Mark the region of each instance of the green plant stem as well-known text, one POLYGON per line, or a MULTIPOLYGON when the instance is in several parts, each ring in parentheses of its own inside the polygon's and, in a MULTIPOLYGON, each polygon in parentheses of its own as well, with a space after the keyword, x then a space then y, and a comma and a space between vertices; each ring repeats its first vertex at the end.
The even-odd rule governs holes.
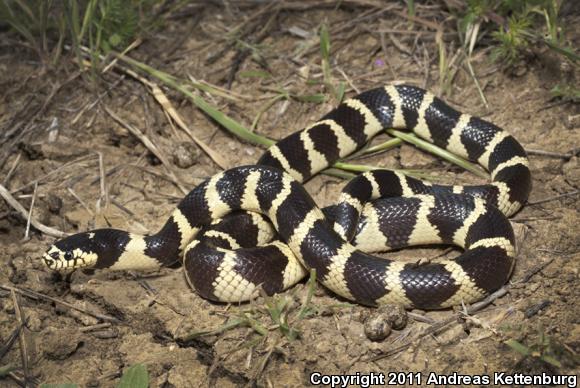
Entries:
POLYGON ((415 134, 407 133, 392 129, 387 129, 386 132, 416 146, 417 147, 448 161, 469 171, 482 178, 489 179, 488 174, 482 171, 479 167, 456 155, 435 145, 417 137, 415 134))
POLYGON ((199 108, 208 115, 235 135, 251 143, 268 147, 274 144, 275 141, 254 133, 248 130, 240 124, 227 116, 208 103, 201 97, 194 94, 190 91, 174 77, 171 75, 153 68, 145 64, 115 52, 115 56, 122 61, 135 67, 159 80, 168 86, 178 91, 188 97, 199 108))

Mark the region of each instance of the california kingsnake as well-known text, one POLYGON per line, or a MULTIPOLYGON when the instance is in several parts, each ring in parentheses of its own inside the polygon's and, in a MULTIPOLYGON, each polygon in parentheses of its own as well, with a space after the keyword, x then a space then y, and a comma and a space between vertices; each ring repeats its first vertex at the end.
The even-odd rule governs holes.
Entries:
POLYGON ((517 211, 526 200, 531 189, 531 178, 525 151, 515 139, 496 126, 482 119, 457 112, 432 94, 414 86, 398 85, 374 89, 347 100, 310 127, 289 136, 270 148, 256 165, 234 168, 215 175, 191 191, 179 204, 161 230, 153 236, 139 236, 115 229, 103 229, 76 234, 54 243, 44 255, 44 263, 53 270, 67 270, 84 267, 120 269, 156 268, 183 260, 187 280, 205 298, 226 301, 247 300, 253 296, 260 285, 269 293, 281 291, 298 281, 305 273, 293 255, 307 268, 315 268, 319 281, 342 297, 367 305, 395 302, 410 307, 430 309, 475 301, 504 284, 511 271, 515 252, 513 231, 506 217, 517 211), (300 183, 361 147, 382 128, 408 128, 419 136, 458 155, 479 163, 491 173, 492 183, 478 186, 442 186, 420 181, 389 170, 378 170, 360 175, 346 186, 337 205, 325 210, 326 218, 300 183), (361 248, 375 251, 429 243, 455 244, 466 249, 459 259, 434 263, 405 263, 378 258, 358 250, 349 240, 361 248), (263 226, 260 216, 244 213, 215 222, 238 209, 261 213, 269 218, 282 241, 268 242, 274 232, 263 226))

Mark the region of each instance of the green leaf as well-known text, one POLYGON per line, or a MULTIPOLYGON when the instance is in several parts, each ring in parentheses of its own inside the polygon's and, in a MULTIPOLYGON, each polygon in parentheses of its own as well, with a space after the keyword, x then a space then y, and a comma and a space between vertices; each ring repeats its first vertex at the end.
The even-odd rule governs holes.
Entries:
POLYGON ((328 60, 330 51, 330 39, 327 27, 324 23, 320 29, 320 44, 321 54, 323 58, 323 59, 328 60))
POLYGON ((542 360, 558 368, 562 368, 562 364, 555 358, 551 356, 547 355, 543 355, 539 358, 542 360))
POLYGON ((297 100, 303 102, 322 103, 324 102, 326 98, 324 94, 314 94, 312 95, 300 95, 292 96, 297 100))
POLYGON ((524 356, 527 356, 531 354, 531 350, 528 347, 513 339, 511 339, 504 342, 504 343, 516 351, 524 356))
POLYGON ((123 374, 118 385, 118 388, 149 388, 149 378, 148 373, 146 367, 142 364, 135 364, 127 369, 123 374))
POLYGON ((458 156, 448 151, 418 137, 414 134, 391 129, 387 129, 386 132, 391 135, 410 143, 423 150, 437 156, 461 167, 468 171, 469 171, 480 177, 487 179, 488 175, 477 166, 458 156))
POLYGON ((2 377, 8 375, 9 373, 17 368, 15 365, 11 364, 6 364, 8 365, 0 366, 0 377, 2 377))
POLYGON ((345 92, 346 88, 346 84, 344 82, 340 82, 336 91, 336 101, 337 99, 338 103, 341 103, 344 97, 345 92))

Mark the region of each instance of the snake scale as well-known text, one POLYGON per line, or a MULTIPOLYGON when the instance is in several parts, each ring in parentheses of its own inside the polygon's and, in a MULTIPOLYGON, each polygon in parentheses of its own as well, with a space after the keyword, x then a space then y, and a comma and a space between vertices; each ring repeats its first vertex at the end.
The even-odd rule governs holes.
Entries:
POLYGON ((182 262, 187 280, 205 299, 230 302, 249 300, 260 286, 269 294, 282 291, 299 281, 309 268, 315 268, 318 280, 336 294, 364 305, 398 303, 408 308, 437 309, 478 300, 502 286, 508 279, 514 264, 515 246, 513 231, 507 218, 524 205, 531 189, 531 176, 525 151, 513 137, 492 123, 457 111, 429 92, 410 85, 390 85, 367 91, 345 101, 314 124, 283 139, 268 149, 256 165, 236 167, 210 177, 183 198, 159 232, 150 236, 141 236, 117 229, 100 229, 76 234, 55 242, 42 257, 50 270, 67 271, 77 268, 150 269, 182 262), (408 129, 422 138, 484 167, 492 175, 490 184, 471 186, 444 186, 418 180, 390 170, 377 170, 359 175, 346 185, 336 205, 321 210, 300 183, 359 149, 384 128, 408 129), (457 259, 437 262, 406 263, 372 256, 371 252, 432 243, 454 244, 465 249, 457 259), (272 222, 273 228, 264 222, 264 216, 272 222))

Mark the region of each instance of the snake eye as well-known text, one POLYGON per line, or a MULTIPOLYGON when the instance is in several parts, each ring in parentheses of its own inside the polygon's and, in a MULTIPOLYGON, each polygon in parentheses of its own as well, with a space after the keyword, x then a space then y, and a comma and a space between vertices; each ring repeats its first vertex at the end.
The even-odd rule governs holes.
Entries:
POLYGON ((73 255, 72 252, 68 251, 64 254, 65 261, 66 260, 71 260, 73 259, 73 255))

